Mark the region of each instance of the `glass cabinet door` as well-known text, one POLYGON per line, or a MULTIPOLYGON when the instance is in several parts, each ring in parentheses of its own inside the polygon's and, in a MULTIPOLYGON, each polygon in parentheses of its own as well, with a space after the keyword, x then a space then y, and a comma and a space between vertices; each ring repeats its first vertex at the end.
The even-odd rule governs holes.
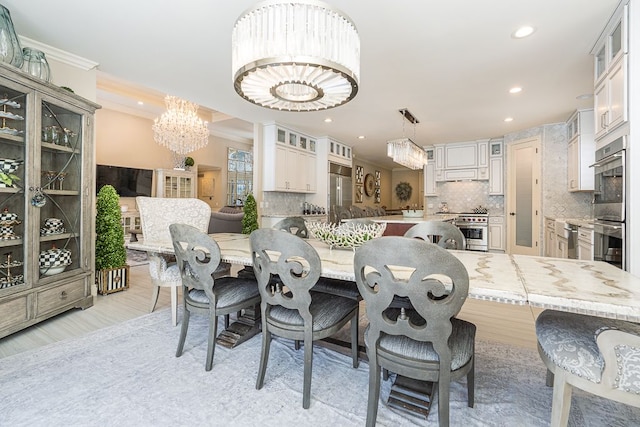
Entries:
POLYGON ((35 214, 39 230, 39 271, 41 279, 75 269, 81 268, 82 255, 81 250, 83 224, 82 209, 82 154, 83 118, 82 114, 66 109, 46 100, 40 100, 40 114, 41 118, 39 151, 36 155, 34 183, 29 189, 30 204, 35 214))
POLYGON ((6 86, 0 86, 0 293, 9 288, 15 289, 26 286, 25 255, 25 197, 24 187, 26 179, 25 119, 28 99, 27 95, 19 90, 6 86))

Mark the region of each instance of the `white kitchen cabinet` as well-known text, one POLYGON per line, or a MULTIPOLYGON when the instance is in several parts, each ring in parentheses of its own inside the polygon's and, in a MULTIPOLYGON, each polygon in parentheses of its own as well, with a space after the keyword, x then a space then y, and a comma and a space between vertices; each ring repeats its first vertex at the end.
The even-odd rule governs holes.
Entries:
POLYGON ((263 187, 264 191, 273 191, 307 193, 313 193, 317 191, 317 176, 316 139, 274 124, 264 125, 264 154, 263 187))
POLYGON ((501 140, 491 140, 489 143, 489 195, 504 195, 504 169, 503 146, 503 141, 501 140))
POLYGON ((425 150, 427 154, 427 163, 424 167, 424 189, 425 196, 437 196, 436 176, 435 165, 435 148, 427 148, 425 150))
POLYGON ((328 138, 327 144, 328 152, 328 157, 331 162, 336 163, 350 167, 352 167, 353 156, 352 155, 352 148, 338 141, 328 138))
POLYGON ((195 198, 197 194, 197 172, 193 171, 184 171, 172 169, 156 169, 156 197, 175 198, 195 198))
POLYGON ((488 140, 480 141, 444 144, 435 146, 435 181, 480 180, 485 180, 489 179, 488 140))
POLYGON ((458 143, 445 145, 445 170, 476 168, 478 167, 478 145, 475 141, 471 143, 458 143))
POLYGON ((579 110, 573 113, 567 124, 569 145, 568 143, 567 167, 568 175, 567 179, 568 191, 572 192, 583 191, 594 191, 594 172, 589 166, 595 162, 594 116, 592 108, 585 110, 579 110))
POLYGON ((559 235, 556 235, 556 243, 557 243, 555 256, 559 258, 568 258, 568 239, 563 237, 559 235))
POLYGON ((488 231, 488 247, 489 251, 505 251, 505 243, 504 216, 489 216, 488 231))
POLYGON ((626 2, 621 2, 603 31, 592 52, 594 56, 594 78, 595 138, 599 139, 628 121, 628 76, 628 41, 628 12, 626 2))
POLYGON ((545 256, 550 257, 556 257, 556 240, 555 219, 551 218, 545 218, 545 246, 544 250, 545 252, 545 256))
POLYGON ((592 261, 594 258, 594 232, 593 228, 578 226, 577 253, 578 259, 592 261))

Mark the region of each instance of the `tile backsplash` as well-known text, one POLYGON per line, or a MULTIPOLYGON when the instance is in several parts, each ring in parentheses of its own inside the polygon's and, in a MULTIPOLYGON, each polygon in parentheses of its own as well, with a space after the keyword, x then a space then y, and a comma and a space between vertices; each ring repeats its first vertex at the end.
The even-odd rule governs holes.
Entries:
POLYGON ((430 197, 426 197, 427 203, 426 210, 428 215, 440 211, 440 204, 446 202, 450 212, 472 212, 474 208, 481 206, 487 208, 490 215, 504 215, 504 196, 489 195, 489 181, 457 181, 455 182, 445 182, 437 183, 437 190, 438 196, 430 197))

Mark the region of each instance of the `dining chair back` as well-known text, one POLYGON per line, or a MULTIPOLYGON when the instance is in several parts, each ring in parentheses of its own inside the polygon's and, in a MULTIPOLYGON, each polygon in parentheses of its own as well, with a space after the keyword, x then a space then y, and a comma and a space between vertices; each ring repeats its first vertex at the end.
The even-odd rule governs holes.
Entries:
POLYGON ((466 249, 465 238, 462 232, 454 225, 450 223, 436 220, 432 220, 418 223, 407 230, 404 235, 406 237, 417 238, 425 240, 429 242, 436 243, 441 247, 448 249, 455 249, 462 250, 466 249))
POLYGON ((355 252, 354 267, 356 282, 366 304, 366 313, 369 323, 365 336, 370 373, 367 418, 367 426, 375 426, 380 386, 380 373, 383 368, 402 376, 437 383, 439 424, 448 427, 450 381, 467 375, 468 406, 473 407, 475 325, 454 317, 460 310, 468 295, 469 277, 464 265, 448 251, 432 243, 398 236, 387 236, 368 241, 355 252), (410 304, 400 307, 394 304, 395 296, 406 298, 410 304))
POLYGON ((244 309, 256 306, 261 300, 256 281, 249 278, 225 277, 215 280, 214 275, 220 263, 221 255, 219 246, 210 236, 198 229, 186 224, 172 224, 169 228, 180 274, 182 281, 182 290, 184 314, 176 357, 181 357, 186 337, 191 313, 206 315, 209 319, 209 327, 208 346, 205 367, 207 371, 211 370, 214 355, 218 316, 236 313, 244 309))
POLYGON ((273 227, 274 229, 286 231, 299 237, 304 238, 309 238, 309 233, 304 218, 300 217, 288 217, 283 219, 277 223, 273 227))
MULTIPOLYGON (((145 244, 157 246, 171 246, 172 240, 169 228, 170 224, 179 222, 191 225, 202 231, 206 231, 210 220, 211 210, 208 204, 201 200, 192 198, 156 198, 138 196, 136 201, 140 216, 142 233, 145 244)), ((171 291, 171 312, 173 326, 177 325, 178 288, 181 284, 180 274, 172 256, 160 254, 156 252, 148 252, 149 264, 149 270, 153 287, 150 312, 154 312, 161 287, 169 287, 171 291)), ((226 264, 227 270, 221 270, 219 275, 227 274, 230 269, 230 265, 226 264)))
POLYGON ((337 224, 341 224, 344 219, 348 219, 352 218, 352 216, 351 212, 348 208, 341 206, 334 206, 335 217, 332 221, 337 224))
POLYGON ((640 408, 640 325, 626 321, 552 310, 544 310, 536 320, 536 330, 539 354, 547 367, 547 385, 553 385, 551 420, 551 427, 563 427, 567 425, 570 411, 572 391, 574 387, 599 396, 640 408))
POLYGON ((313 351, 313 341, 328 337, 338 332, 347 322, 351 321, 352 358, 354 367, 358 367, 358 301, 352 299, 311 290, 320 277, 321 263, 319 255, 310 244, 295 235, 272 229, 263 228, 253 231, 250 236, 253 265, 261 297, 262 335, 262 350, 256 388, 260 390, 263 386, 270 349, 272 334, 285 338, 302 341, 304 346, 304 363, 303 408, 307 409, 310 405, 310 397, 313 351))
POLYGON ((362 218, 366 217, 366 213, 365 210, 357 206, 353 205, 348 209, 350 209, 352 218, 362 218))

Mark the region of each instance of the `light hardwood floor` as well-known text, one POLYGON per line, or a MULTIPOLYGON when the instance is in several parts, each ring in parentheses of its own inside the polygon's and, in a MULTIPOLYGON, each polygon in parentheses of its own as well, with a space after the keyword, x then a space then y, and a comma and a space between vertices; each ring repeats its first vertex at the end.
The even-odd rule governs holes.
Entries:
MULTIPOLYGON (((149 313, 152 289, 147 265, 131 267, 131 280, 129 289, 108 295, 99 295, 94 298, 94 306, 84 310, 74 309, 42 322, 22 331, 0 339, 0 358, 19 353, 55 342, 75 337, 149 313)), ((468 299, 458 317, 473 322, 477 327, 477 338, 484 340, 495 341, 532 349, 536 348, 536 342, 534 322, 540 310, 533 310, 527 306, 520 306, 468 299)), ((169 289, 162 288, 156 310, 171 306, 169 289)), ((171 321, 169 312, 167 312, 167 322, 171 321)))

